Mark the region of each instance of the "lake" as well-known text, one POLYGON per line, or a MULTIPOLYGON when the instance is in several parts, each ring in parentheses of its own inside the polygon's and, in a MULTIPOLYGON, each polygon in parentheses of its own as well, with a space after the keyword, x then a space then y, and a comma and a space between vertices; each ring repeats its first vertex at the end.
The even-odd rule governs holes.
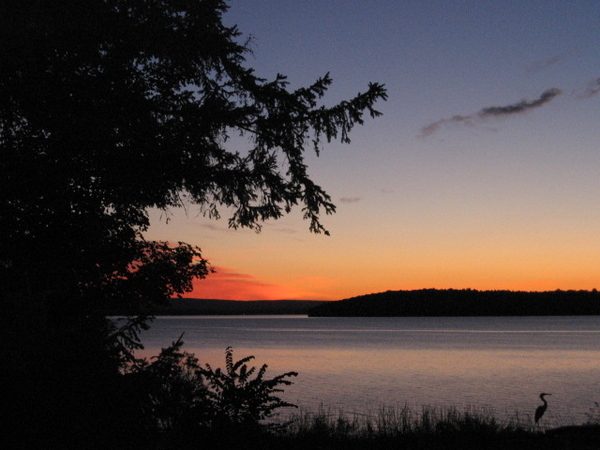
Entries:
POLYGON ((587 420, 586 414, 600 398, 600 316, 547 317, 469 317, 447 318, 394 317, 390 318, 311 318, 303 316, 179 316, 156 318, 149 330, 141 335, 146 348, 138 356, 153 356, 184 333, 185 350, 196 354, 200 361, 210 363, 213 368, 223 367, 226 346, 233 346, 235 361, 249 355, 255 355, 255 365, 268 364, 267 378, 289 371, 298 371, 299 375, 281 397, 305 410, 315 411, 322 405, 336 413, 340 410, 349 415, 375 413, 383 406, 402 407, 406 405, 419 411, 422 406, 491 408, 497 418, 519 417, 529 421, 540 401, 539 392, 550 392, 549 407, 542 421, 547 426, 581 424, 587 420))

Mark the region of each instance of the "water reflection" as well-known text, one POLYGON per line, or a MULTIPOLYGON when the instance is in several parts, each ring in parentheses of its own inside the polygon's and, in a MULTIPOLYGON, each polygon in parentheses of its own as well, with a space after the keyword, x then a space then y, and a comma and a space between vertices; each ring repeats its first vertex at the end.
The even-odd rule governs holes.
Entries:
POLYGON ((422 405, 492 406, 498 416, 512 416, 516 412, 530 417, 539 403, 538 394, 543 391, 553 393, 544 421, 549 424, 581 423, 586 419, 585 414, 600 397, 600 330, 598 318, 423 318, 315 319, 292 317, 226 318, 159 318, 144 338, 147 355, 154 354, 184 332, 185 348, 213 366, 223 366, 225 347, 232 345, 238 359, 251 354, 256 356, 256 365, 268 363, 270 376, 291 370, 301 373, 294 385, 287 388, 283 397, 306 408, 315 409, 322 404, 351 413, 364 413, 384 405, 409 405, 418 408, 422 405))

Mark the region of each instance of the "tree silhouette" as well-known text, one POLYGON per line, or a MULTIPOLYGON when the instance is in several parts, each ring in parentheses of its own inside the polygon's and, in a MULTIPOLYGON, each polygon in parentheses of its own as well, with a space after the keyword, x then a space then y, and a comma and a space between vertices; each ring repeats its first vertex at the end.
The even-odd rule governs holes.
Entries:
MULTIPOLYGON (((332 80, 327 74, 308 87, 289 91, 286 77, 280 74, 273 80, 258 78, 244 60, 250 49, 238 29, 221 23, 228 6, 221 0, 92 0, 88 1, 6 0, 0 10, 2 41, 0 48, 0 191, 0 286, 11 345, 3 356, 14 361, 13 376, 21 386, 21 402, 13 413, 29 415, 42 402, 40 394, 51 390, 57 394, 47 402, 64 404, 64 410, 73 411, 69 420, 84 431, 97 410, 114 408, 105 395, 129 351, 139 344, 134 338, 123 347, 107 341, 112 334, 105 315, 119 307, 119 311, 139 317, 145 307, 190 290, 192 279, 204 277, 211 271, 199 248, 183 243, 148 242, 142 236, 149 226, 148 207, 167 209, 193 203, 210 218, 219 218, 221 206, 230 211, 229 226, 259 228, 262 221, 281 217, 298 204, 313 233, 327 232, 318 218, 336 210, 328 194, 308 177, 304 156, 308 147, 319 153, 323 143, 336 139, 349 143, 348 134, 366 115, 379 116, 373 105, 387 96, 383 86, 373 82, 364 93, 330 108, 319 104, 332 80), (249 147, 239 152, 227 148, 229 136, 245 135, 249 147)), ((143 316, 131 324, 134 328, 147 326, 143 316)))

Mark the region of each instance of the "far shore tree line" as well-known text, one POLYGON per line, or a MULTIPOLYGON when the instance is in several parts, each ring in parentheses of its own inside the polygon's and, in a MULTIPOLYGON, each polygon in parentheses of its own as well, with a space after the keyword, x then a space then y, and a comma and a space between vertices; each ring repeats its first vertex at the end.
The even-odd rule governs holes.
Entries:
POLYGON ((407 291, 403 290, 377 293, 359 296, 336 302, 325 302, 309 310, 309 315, 314 316, 432 316, 457 317, 466 316, 557 316, 600 315, 600 293, 596 290, 561 290, 537 292, 498 290, 448 289, 423 289, 407 291))

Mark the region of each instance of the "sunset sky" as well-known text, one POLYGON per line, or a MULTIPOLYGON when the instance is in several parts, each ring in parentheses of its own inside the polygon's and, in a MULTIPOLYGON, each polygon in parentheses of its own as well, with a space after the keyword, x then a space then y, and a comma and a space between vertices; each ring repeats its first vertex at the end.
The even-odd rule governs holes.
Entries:
POLYGON ((201 217, 193 205, 185 211, 173 211, 168 224, 161 213, 153 210, 148 238, 197 244, 218 272, 199 282, 189 297, 247 300, 262 299, 307 299, 334 300, 385 290, 429 288, 539 290, 600 288, 600 2, 555 0, 506 1, 469 0, 327 1, 307 0, 233 1, 223 20, 254 39, 247 63, 262 77, 273 79, 278 72, 288 76, 292 88, 303 87, 329 71, 334 82, 324 101, 329 105, 366 90, 369 81, 385 83, 390 99, 376 106, 385 115, 353 130, 351 145, 331 143, 318 158, 308 153, 309 174, 333 197, 339 212, 321 220, 332 236, 311 234, 298 209, 282 220, 265 223, 262 232, 228 229, 226 210, 220 222, 201 217))

